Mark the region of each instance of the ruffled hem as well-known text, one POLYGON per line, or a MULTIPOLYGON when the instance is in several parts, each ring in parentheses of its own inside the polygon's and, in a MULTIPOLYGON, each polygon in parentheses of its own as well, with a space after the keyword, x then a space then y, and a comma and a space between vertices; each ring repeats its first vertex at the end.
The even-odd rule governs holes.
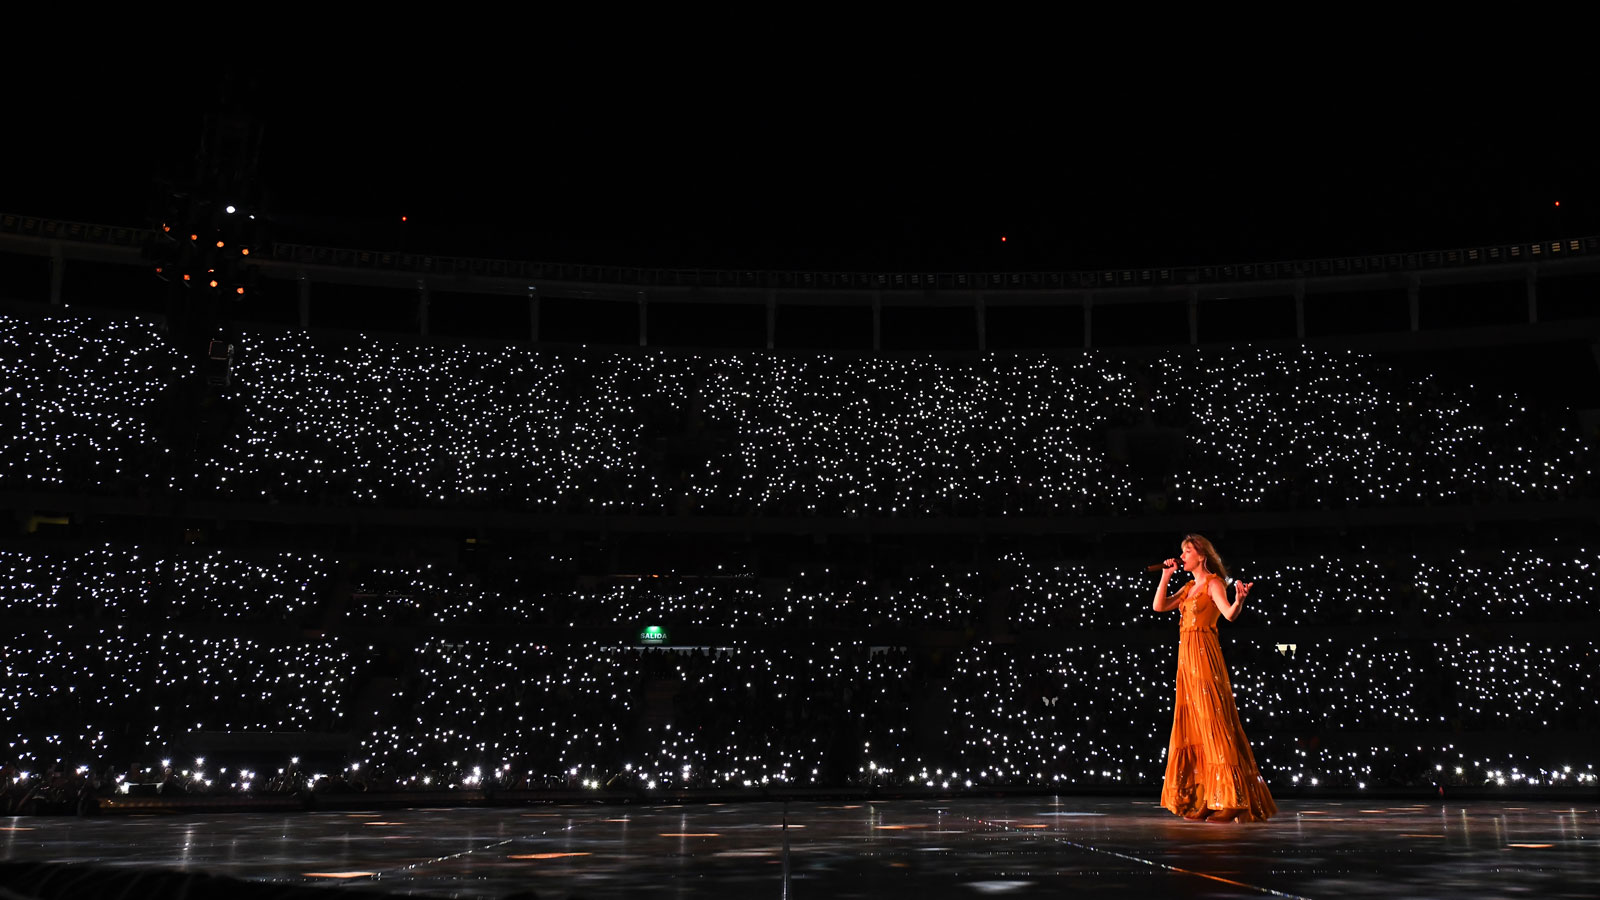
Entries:
POLYGON ((1199 778, 1185 783, 1170 777, 1162 792, 1161 805, 1176 814, 1188 818, 1198 816, 1206 810, 1240 809, 1237 820, 1242 822, 1265 821, 1277 813, 1277 807, 1264 780, 1253 767, 1220 764, 1199 767, 1199 778))

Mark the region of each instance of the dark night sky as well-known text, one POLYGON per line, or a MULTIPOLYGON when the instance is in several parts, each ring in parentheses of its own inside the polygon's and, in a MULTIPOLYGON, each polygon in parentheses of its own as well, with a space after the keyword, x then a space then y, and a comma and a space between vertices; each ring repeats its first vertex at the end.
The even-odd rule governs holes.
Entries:
POLYGON ((12 144, 0 210, 113 224, 145 224, 157 173, 185 173, 221 83, 265 124, 261 176, 279 237, 333 245, 605 264, 769 268, 1062 269, 1225 262, 1432 248, 1599 233, 1594 174, 1586 146, 1558 124, 1564 117, 1491 106, 1462 112, 1366 104, 1236 102, 1192 89, 1163 112, 1147 97, 1065 106, 1052 92, 906 81, 849 91, 801 84, 735 95, 720 77, 645 80, 620 89, 478 71, 450 78, 376 69, 358 78, 236 76, 167 95, 61 80, 22 101, 19 115, 36 137, 12 144))

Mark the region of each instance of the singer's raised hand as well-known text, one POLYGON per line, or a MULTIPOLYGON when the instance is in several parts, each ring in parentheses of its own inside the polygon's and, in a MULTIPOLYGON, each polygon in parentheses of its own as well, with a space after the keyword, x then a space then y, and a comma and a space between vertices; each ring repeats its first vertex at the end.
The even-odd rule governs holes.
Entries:
POLYGON ((1165 573, 1170 574, 1175 573, 1179 564, 1179 560, 1170 558, 1163 561, 1163 564, 1165 573))
POLYGON ((1242 602, 1248 594, 1253 585, 1253 582, 1248 582, 1236 581, 1235 584, 1237 601, 1242 602))

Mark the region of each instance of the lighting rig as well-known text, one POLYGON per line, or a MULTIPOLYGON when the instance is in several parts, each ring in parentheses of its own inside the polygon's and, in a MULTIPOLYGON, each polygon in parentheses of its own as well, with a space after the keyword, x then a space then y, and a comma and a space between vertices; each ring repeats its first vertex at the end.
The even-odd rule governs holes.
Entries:
POLYGON ((247 115, 229 113, 208 118, 196 160, 195 172, 189 183, 162 183, 153 220, 153 236, 145 251, 156 276, 169 285, 168 328, 180 351, 195 358, 209 385, 225 386, 229 383, 235 345, 226 338, 228 303, 240 301, 258 289, 258 273, 252 255, 258 253, 265 240, 265 217, 260 208, 259 161, 262 133, 260 122, 247 115))

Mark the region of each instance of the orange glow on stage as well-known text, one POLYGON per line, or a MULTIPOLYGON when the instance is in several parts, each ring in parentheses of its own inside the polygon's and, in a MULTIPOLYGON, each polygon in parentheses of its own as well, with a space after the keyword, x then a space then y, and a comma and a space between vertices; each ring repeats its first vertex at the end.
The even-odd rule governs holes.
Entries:
POLYGON ((541 860, 571 857, 579 857, 593 855, 589 852, 552 852, 548 853, 524 854, 509 855, 508 859, 525 860, 541 860))

